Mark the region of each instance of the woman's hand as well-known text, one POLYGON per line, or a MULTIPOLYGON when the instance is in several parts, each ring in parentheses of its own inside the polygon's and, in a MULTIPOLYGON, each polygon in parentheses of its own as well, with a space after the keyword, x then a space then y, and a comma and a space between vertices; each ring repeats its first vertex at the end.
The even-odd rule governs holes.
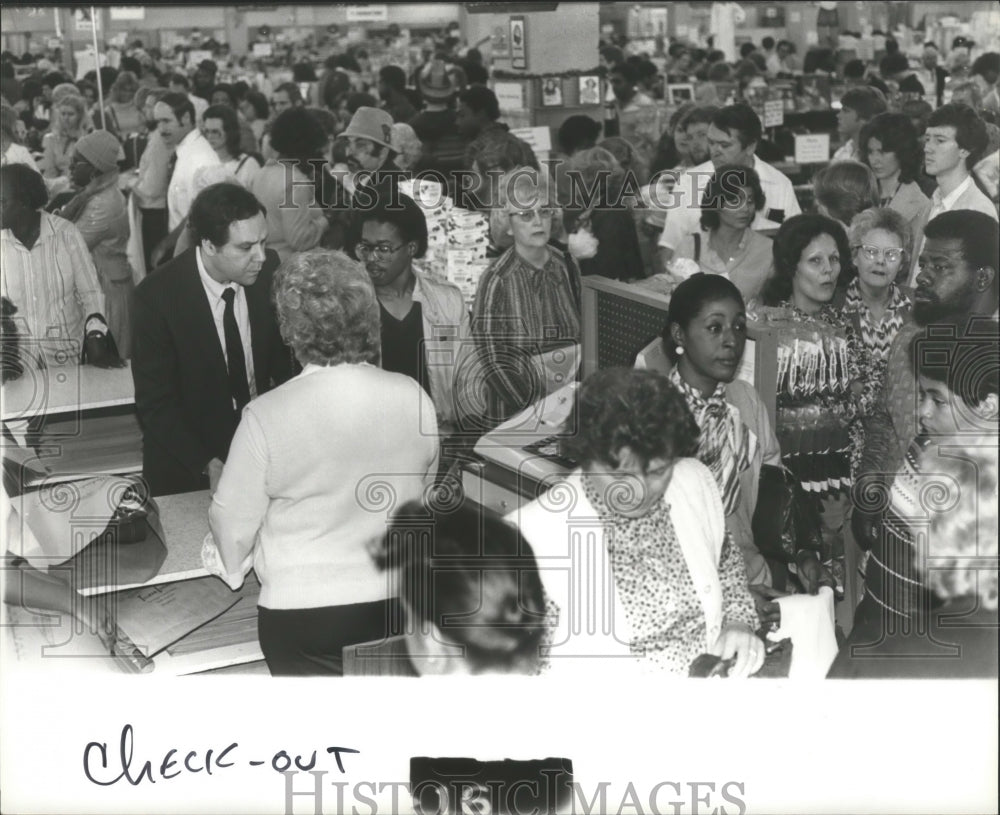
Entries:
POLYGON ((807 593, 813 595, 817 594, 821 585, 827 585, 834 588, 836 584, 830 572, 820 561, 815 552, 806 551, 797 553, 796 558, 799 579, 807 593))
POLYGON ((715 644, 709 652, 725 660, 735 657, 735 661, 727 676, 733 678, 745 678, 757 672, 763 664, 765 656, 764 644, 745 623, 730 623, 725 626, 715 644))

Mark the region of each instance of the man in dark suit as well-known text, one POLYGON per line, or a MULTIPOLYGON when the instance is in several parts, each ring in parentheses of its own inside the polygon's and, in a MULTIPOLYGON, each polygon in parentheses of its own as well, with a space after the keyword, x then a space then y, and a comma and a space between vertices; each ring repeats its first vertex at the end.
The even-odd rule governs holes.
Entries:
POLYGON ((136 289, 133 309, 134 331, 132 367, 138 416, 143 430, 143 474, 154 496, 215 487, 246 402, 286 380, 292 373, 292 355, 281 339, 270 298, 272 277, 279 263, 277 254, 264 248, 268 230, 262 206, 251 193, 238 184, 220 183, 203 190, 193 202, 188 220, 196 245, 153 272, 136 289))

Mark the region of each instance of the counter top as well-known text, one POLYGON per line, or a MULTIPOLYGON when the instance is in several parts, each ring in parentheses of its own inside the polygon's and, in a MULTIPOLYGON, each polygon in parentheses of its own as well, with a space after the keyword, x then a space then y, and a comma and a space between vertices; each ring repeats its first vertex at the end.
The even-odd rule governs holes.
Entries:
POLYGON ((122 368, 104 369, 86 365, 70 365, 43 369, 27 369, 19 379, 2 385, 2 421, 26 419, 39 414, 51 415, 134 404, 134 387, 130 364, 122 368))
POLYGON ((157 574, 144 583, 131 583, 96 585, 81 589, 84 594, 100 594, 145 585, 151 585, 204 576, 208 574, 201 562, 201 551, 203 540, 209 531, 208 520, 208 510, 211 503, 211 497, 208 490, 159 497, 155 499, 160 511, 160 520, 164 535, 164 543, 167 550, 166 558, 157 574))

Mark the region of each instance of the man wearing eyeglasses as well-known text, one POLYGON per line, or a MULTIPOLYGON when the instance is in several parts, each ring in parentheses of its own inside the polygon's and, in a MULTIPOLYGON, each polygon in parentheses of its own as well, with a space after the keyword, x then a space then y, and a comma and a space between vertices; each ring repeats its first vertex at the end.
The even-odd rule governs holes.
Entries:
POLYGON ((924 156, 926 173, 936 179, 937 185, 924 216, 916 222, 916 250, 909 280, 909 286, 915 286, 920 272, 919 258, 923 248, 923 234, 925 225, 942 213, 954 210, 969 210, 983 213, 997 219, 997 210, 988 197, 978 189, 971 175, 971 169, 983 157, 988 145, 988 135, 985 124, 973 108, 962 103, 950 103, 939 108, 931 115, 924 136, 924 156))
POLYGON ((416 268, 415 260, 423 257, 427 247, 428 233, 424 213, 411 198, 400 194, 395 204, 384 194, 375 205, 360 213, 360 239, 355 246, 354 255, 365 265, 379 301, 382 369, 407 375, 416 380, 430 395, 436 407, 438 432, 447 433, 455 428, 458 417, 454 388, 455 374, 470 335, 468 314, 461 291, 455 286, 416 268))

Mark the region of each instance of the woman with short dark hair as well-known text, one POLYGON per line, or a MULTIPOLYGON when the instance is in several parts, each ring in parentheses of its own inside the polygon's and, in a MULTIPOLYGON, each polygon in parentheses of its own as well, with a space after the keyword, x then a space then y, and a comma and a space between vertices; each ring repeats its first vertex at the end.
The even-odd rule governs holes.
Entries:
POLYGON ((201 131, 218 156, 222 164, 237 181, 249 189, 253 179, 262 167, 256 157, 241 148, 241 129, 236 111, 230 106, 223 104, 215 104, 206 109, 202 116, 201 131))
POLYGON ((684 237, 671 261, 673 276, 683 278, 676 264, 677 260, 686 258, 696 262, 700 271, 725 276, 735 284, 747 302, 757 298, 765 282, 772 274, 772 240, 751 228, 757 213, 764 209, 765 199, 759 177, 753 168, 731 165, 726 165, 716 169, 706 186, 701 203, 700 229, 684 237))
POLYGON ((363 267, 340 252, 313 251, 294 254, 277 270, 273 293, 281 333, 304 368, 298 376, 252 401, 244 410, 208 514, 212 537, 202 548, 206 566, 237 590, 252 566, 261 584, 257 636, 272 675, 341 675, 344 646, 381 640, 393 632, 398 610, 391 586, 372 560, 369 545, 383 536, 392 506, 420 499, 437 470, 437 442, 433 403, 413 379, 379 369, 379 310, 373 287, 363 267))
POLYGON ((759 477, 762 465, 780 465, 780 448, 765 407, 753 386, 737 377, 747 340, 747 318, 743 299, 738 288, 724 276, 710 274, 696 274, 679 284, 672 294, 662 338, 662 350, 674 365, 668 374, 685 399, 700 430, 697 458, 710 469, 720 489, 728 531, 743 556, 749 585, 771 585, 770 570, 753 537, 752 521, 757 502, 759 477))
POLYGON ((270 134, 270 144, 278 157, 267 162, 251 181, 250 189, 267 209, 268 247, 276 250, 283 261, 294 252, 306 251, 319 245, 327 229, 328 222, 322 206, 321 171, 328 142, 326 134, 318 120, 301 106, 284 110, 273 122, 270 134))
POLYGON ((565 453, 575 458, 580 466, 538 499, 511 515, 546 567, 542 574, 547 595, 559 611, 549 659, 552 672, 575 669, 589 675, 640 670, 687 676, 692 662, 704 652, 736 661, 730 675, 746 676, 760 669, 765 648, 754 632, 759 626, 741 554, 728 535, 718 486, 709 469, 695 459, 699 430, 680 391, 661 373, 630 369, 605 369, 592 374, 579 390, 566 425, 565 453), (573 594, 574 586, 590 587, 580 598, 573 594), (597 620, 596 629, 584 621, 597 620))
POLYGON ((345 650, 345 673, 387 675, 538 674, 543 668, 549 622, 540 569, 529 544, 514 526, 486 509, 469 504, 454 509, 434 506, 428 507, 416 501, 401 508, 390 521, 377 561, 400 586, 400 600, 406 619, 404 636, 345 650))

